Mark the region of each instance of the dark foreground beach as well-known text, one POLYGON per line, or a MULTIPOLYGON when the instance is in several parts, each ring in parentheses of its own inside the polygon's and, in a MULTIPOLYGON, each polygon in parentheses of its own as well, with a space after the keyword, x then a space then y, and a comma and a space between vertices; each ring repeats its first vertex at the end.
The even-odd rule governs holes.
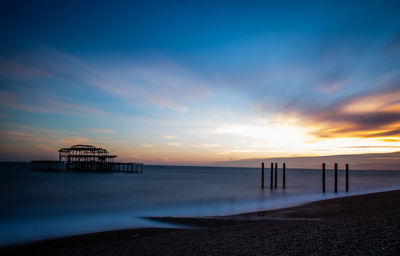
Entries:
POLYGON ((223 217, 211 218, 153 218, 160 221, 166 221, 200 227, 188 229, 135 229, 106 232, 55 239, 0 249, 0 255, 400 255, 400 191, 387 192, 327 200, 311 203, 301 206, 271 211, 259 212, 223 217))

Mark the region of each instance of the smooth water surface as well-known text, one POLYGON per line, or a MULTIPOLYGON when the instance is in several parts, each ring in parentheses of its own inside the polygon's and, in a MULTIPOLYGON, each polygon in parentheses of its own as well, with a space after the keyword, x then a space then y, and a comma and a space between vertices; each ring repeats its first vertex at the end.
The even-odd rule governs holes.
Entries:
POLYGON ((288 169, 286 176, 286 189, 282 190, 282 169, 278 173, 279 179, 278 188, 271 190, 269 186, 270 172, 266 168, 265 175, 265 190, 260 190, 260 169, 256 168, 190 167, 164 166, 145 166, 143 174, 111 173, 49 172, 29 170, 29 163, 0 163, 0 245, 10 244, 53 237, 123 228, 140 227, 167 227, 171 225, 146 220, 139 217, 152 216, 196 216, 225 215, 244 212, 278 208, 327 198, 372 192, 400 189, 400 171, 350 171, 350 193, 344 193, 344 171, 339 171, 339 194, 333 194, 333 170, 327 170, 327 193, 321 193, 321 171, 288 169))

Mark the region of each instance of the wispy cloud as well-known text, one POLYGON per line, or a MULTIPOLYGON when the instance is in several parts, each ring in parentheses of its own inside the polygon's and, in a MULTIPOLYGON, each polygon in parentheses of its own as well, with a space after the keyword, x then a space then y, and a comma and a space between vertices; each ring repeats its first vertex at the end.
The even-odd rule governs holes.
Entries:
POLYGON ((182 144, 178 142, 167 142, 169 143, 165 143, 169 146, 173 146, 177 147, 182 146, 182 144))
POLYGON ((72 145, 79 144, 90 144, 91 142, 92 141, 88 139, 83 137, 72 137, 70 138, 62 139, 58 139, 54 141, 58 143, 58 144, 63 145, 69 147, 72 145))
POLYGON ((34 136, 32 134, 24 132, 16 131, 2 131, 2 133, 10 136, 26 137, 34 136))
POLYGON ((45 151, 50 151, 48 152, 54 153, 58 151, 58 149, 54 147, 48 146, 50 145, 40 144, 34 144, 34 145, 37 149, 45 151))
POLYGON ((0 105, 4 107, 10 108, 23 111, 37 113, 48 113, 53 111, 51 110, 53 109, 40 106, 32 105, 22 102, 16 94, 4 91, 0 91, 0 105))
POLYGON ((153 105, 161 109, 168 109, 180 112, 186 112, 191 102, 205 99, 210 97, 212 93, 206 82, 176 63, 159 59, 154 59, 140 63, 112 60, 113 65, 103 65, 109 61, 105 60, 102 61, 102 65, 97 65, 98 61, 95 62, 76 57, 64 52, 53 49, 46 48, 33 54, 27 54, 11 60, 0 60, 0 66, 6 66, 5 73, 0 73, 0 76, 13 80, 24 78, 35 79, 39 80, 45 78, 49 78, 61 83, 76 87, 76 88, 88 86, 100 90, 109 95, 128 104, 136 105, 141 104, 153 105))
POLYGON ((90 115, 103 116, 107 114, 104 111, 90 107, 77 104, 68 103, 60 101, 53 99, 53 95, 49 95, 45 93, 35 95, 31 97, 38 100, 32 100, 28 98, 30 100, 26 100, 26 95, 23 97, 15 93, 4 91, 0 91, 0 106, 18 110, 26 112, 37 113, 53 113, 75 115, 89 114, 90 115))
POLYGON ((165 138, 163 139, 173 140, 177 138, 177 136, 170 135, 166 135, 161 137, 165 138))
POLYGON ((194 147, 207 148, 219 148, 220 146, 220 144, 196 144, 198 145, 193 145, 194 147))
POLYGON ((89 131, 89 132, 94 133, 99 133, 108 134, 112 134, 116 132, 115 130, 107 129, 103 129, 95 128, 90 130, 89 131))
POLYGON ((27 80, 36 79, 47 78, 51 76, 52 75, 45 70, 44 70, 31 65, 31 63, 24 63, 16 60, 10 59, 5 59, 4 57, 0 57, 0 76, 4 77, 11 80, 27 80))
POLYGON ((151 144, 143 144, 140 146, 148 148, 151 147, 155 147, 155 145, 151 144))

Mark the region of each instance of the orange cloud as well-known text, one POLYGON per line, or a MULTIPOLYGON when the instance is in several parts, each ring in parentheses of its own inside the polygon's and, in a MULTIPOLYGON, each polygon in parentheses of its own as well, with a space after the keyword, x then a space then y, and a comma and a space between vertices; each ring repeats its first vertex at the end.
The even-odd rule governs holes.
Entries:
POLYGON ((308 120, 307 125, 312 126, 316 128, 314 134, 320 137, 349 137, 368 138, 391 137, 400 137, 400 91, 377 94, 370 94, 357 97, 347 101, 343 101, 328 109, 324 109, 305 117, 308 120))

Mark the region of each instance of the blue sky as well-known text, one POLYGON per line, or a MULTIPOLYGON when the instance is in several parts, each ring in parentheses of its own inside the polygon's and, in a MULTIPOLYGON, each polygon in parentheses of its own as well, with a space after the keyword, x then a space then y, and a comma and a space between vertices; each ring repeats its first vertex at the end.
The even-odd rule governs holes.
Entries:
POLYGON ((200 164, 249 158, 390 152, 398 150, 400 138, 400 23, 398 17, 399 5, 397 1, 187 1, 82 2, 78 1, 10 1, 1 4, 0 87, 0 143, 2 160, 28 160, 32 158, 54 158, 58 148, 80 143, 87 143, 105 147, 118 154, 121 159, 170 164, 200 164))

